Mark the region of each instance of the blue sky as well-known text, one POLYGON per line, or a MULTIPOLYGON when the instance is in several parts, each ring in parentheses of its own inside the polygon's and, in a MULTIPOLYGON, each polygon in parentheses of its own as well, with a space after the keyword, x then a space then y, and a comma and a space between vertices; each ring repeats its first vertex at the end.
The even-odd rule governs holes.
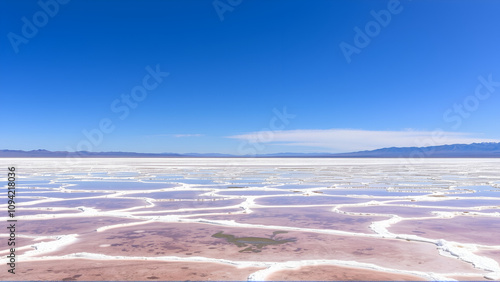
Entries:
POLYGON ((500 141, 500 96, 500 22, 498 1, 414 1, 240 0, 103 1, 51 0, 32 1, 4 0, 0 2, 0 83, 2 132, 0 136, 0 149, 31 149, 199 153, 342 152, 390 146, 408 146, 500 141), (139 100, 126 103, 121 96, 133 93, 139 100), (162 73, 156 80, 150 71, 162 73), (351 54, 340 46, 350 46, 351 54))

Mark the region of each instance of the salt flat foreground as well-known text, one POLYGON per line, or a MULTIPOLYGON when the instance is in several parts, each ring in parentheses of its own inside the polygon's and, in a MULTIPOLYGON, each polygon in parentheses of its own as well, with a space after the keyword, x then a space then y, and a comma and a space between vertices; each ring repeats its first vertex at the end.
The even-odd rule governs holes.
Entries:
MULTIPOLYGON (((7 273, 8 266, 2 262, 1 280, 139 280, 143 281, 170 280, 473 280, 500 279, 500 159, 434 159, 416 160, 416 165, 404 159, 85 159, 70 163, 65 159, 0 159, 3 167, 15 165, 18 179, 16 198, 16 257, 16 274, 7 273)), ((1 255, 5 258, 10 252, 7 245, 8 233, 2 232, 1 255)), ((7 223, 7 205, 3 204, 2 222, 7 223)))

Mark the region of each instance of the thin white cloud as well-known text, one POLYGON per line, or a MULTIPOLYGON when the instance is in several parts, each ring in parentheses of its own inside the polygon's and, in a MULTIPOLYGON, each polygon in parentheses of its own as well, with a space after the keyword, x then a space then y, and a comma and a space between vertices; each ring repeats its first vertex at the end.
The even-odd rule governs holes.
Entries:
POLYGON ((457 132, 433 131, 417 131, 413 130, 395 131, 377 131, 346 129, 326 129, 324 130, 296 130, 274 131, 265 131, 253 132, 227 137, 235 139, 244 140, 252 143, 256 143, 287 146, 296 146, 322 149, 331 152, 347 152, 377 149, 387 147, 417 147, 434 146, 452 144, 468 144, 478 142, 500 142, 500 140, 476 137, 479 134, 457 132))
POLYGON ((190 137, 200 137, 205 135, 203 134, 173 134, 173 136, 177 138, 190 137))
POLYGON ((177 138, 190 137, 201 137, 205 135, 203 134, 158 134, 156 135, 147 135, 147 137, 173 137, 177 138))

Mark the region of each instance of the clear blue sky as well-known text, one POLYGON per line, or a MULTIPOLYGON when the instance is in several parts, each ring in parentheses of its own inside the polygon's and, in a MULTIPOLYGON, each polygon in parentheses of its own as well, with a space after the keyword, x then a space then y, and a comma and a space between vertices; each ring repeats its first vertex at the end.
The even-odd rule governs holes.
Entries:
MULTIPOLYGON (((500 140, 500 1, 437 1, 378 1, 218 0, 216 9, 212 0, 128 1, 67 1, 41 0, 47 11, 35 1, 1 0, 0 5, 0 118, 3 122, 0 137, 0 149, 44 149, 53 150, 86 149, 90 143, 92 151, 177 152, 259 153, 280 152, 338 152, 392 145, 415 145, 439 128, 448 136, 444 143, 500 140), (133 108, 129 107, 129 114, 112 109, 113 101, 142 87, 148 66, 170 73, 133 108), (356 27, 363 29, 372 28, 370 42, 346 58, 341 43, 355 47, 356 27), (102 119, 112 122, 113 132, 92 135, 94 143, 81 132, 97 129, 102 119), (296 116, 283 124, 273 109, 282 110, 296 116), (390 11, 380 16, 386 23, 373 25, 374 17, 371 12, 390 11), (491 76, 492 83, 484 87, 478 78, 491 76), (461 113, 454 106, 466 106, 461 113), (478 86, 481 99, 474 94, 478 86), (273 120, 277 127, 269 128, 273 120)), ((114 107, 126 105, 120 100, 114 107)))

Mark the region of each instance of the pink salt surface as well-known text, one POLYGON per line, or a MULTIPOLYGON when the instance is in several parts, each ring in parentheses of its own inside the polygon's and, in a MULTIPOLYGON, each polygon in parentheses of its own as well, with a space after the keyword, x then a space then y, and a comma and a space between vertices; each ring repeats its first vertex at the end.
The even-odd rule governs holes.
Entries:
POLYGON ((185 201, 154 201, 155 206, 154 207, 138 209, 134 211, 154 211, 171 210, 191 208, 197 208, 195 209, 205 208, 222 207, 226 207, 237 205, 243 203, 244 199, 216 200, 218 199, 209 199, 205 200, 185 201))
POLYGON ((81 235, 78 242, 52 253, 51 255, 64 255, 81 252, 98 253, 114 256, 132 256, 149 257, 168 256, 191 257, 195 256, 242 261, 295 261, 317 259, 326 259, 349 260, 375 264, 386 267, 406 270, 431 271, 439 273, 460 272, 470 272, 481 273, 470 265, 459 260, 439 255, 434 245, 430 244, 391 239, 339 236, 306 232, 290 232, 276 235, 275 240, 294 239, 296 241, 275 245, 263 246, 258 253, 244 250, 252 245, 238 246, 222 238, 215 238, 211 236, 222 231, 226 234, 233 235, 237 237, 248 237, 271 238, 274 230, 251 228, 224 227, 207 224, 183 223, 166 223, 157 222, 142 225, 112 229, 101 232, 94 232, 81 235))
POLYGON ((76 207, 83 206, 88 208, 92 208, 104 211, 116 210, 134 207, 148 206, 147 202, 141 199, 131 199, 109 198, 97 198, 95 199, 68 200, 55 201, 37 204, 28 206, 31 208, 46 207, 76 207))
POLYGON ((79 234, 93 233, 97 228, 105 226, 126 223, 137 222, 141 220, 109 217, 100 217, 96 216, 94 217, 59 218, 53 219, 51 218, 43 220, 22 220, 19 225, 22 226, 22 234, 29 235, 56 235, 79 234))
POLYGON ((459 281, 493 281, 490 279, 488 279, 484 277, 484 275, 466 276, 457 276, 452 275, 446 277, 459 281))
MULTIPOLYGON (((44 198, 37 197, 25 196, 24 195, 21 197, 19 196, 15 198, 15 202, 16 202, 18 206, 20 205, 24 205, 22 204, 26 203, 41 200, 44 198)), ((4 209, 6 209, 6 205, 2 205, 0 206, 4 209)))
POLYGON ((77 210, 57 210, 59 211, 53 210, 42 209, 38 210, 26 210, 23 209, 16 211, 16 216, 22 216, 37 215, 41 214, 46 215, 65 214, 77 213, 81 213, 83 211, 77 210))
POLYGON ((353 207, 344 207, 340 208, 341 211, 357 213, 372 213, 392 215, 397 215, 401 217, 405 217, 409 218, 414 217, 424 217, 435 216, 431 213, 434 211, 439 211, 450 212, 457 211, 461 212, 466 211, 471 211, 468 209, 463 209, 459 208, 451 210, 450 209, 430 208, 408 207, 402 206, 383 205, 379 206, 375 206, 353 207))
POLYGON ((269 197, 256 199, 255 202, 256 204, 265 205, 322 205, 329 204, 333 205, 340 204, 359 203, 368 202, 374 199, 364 198, 351 198, 345 197, 323 196, 307 196, 297 195, 299 196, 279 197, 269 197))
POLYGON ((67 199, 72 198, 76 198, 93 197, 106 195, 113 195, 110 193, 105 193, 83 192, 32 192, 28 192, 30 193, 24 192, 26 193, 19 193, 21 197, 31 197, 36 196, 36 197, 57 198, 62 198, 67 199))
POLYGON ((377 216, 356 216, 334 213, 331 211, 331 207, 308 207, 295 209, 285 208, 252 208, 253 213, 247 214, 238 214, 228 217, 227 215, 221 216, 204 216, 202 218, 220 220, 229 219, 234 220, 239 223, 245 223, 267 225, 274 225, 295 227, 321 229, 338 230, 362 233, 374 233, 369 227, 373 221, 378 221, 387 219, 387 217, 377 216))
MULTIPOLYGON (((16 249, 15 254, 17 256, 22 255, 27 252, 30 251, 34 250, 34 249, 30 247, 31 246, 37 243, 48 242, 54 241, 55 239, 46 238, 41 240, 37 240, 30 238, 25 238, 17 236, 15 240, 15 246, 13 246, 16 249), (29 247, 31 248, 29 248, 21 250, 22 247, 29 247)), ((10 254, 10 249, 12 246, 8 246, 6 242, 5 247, 0 251, 0 255, 2 255, 2 257, 6 256, 10 254)), ((7 242, 7 238, 0 237, 3 241, 7 242)))
POLYGON ((252 273, 262 269, 257 267, 239 268, 225 264, 213 263, 149 261, 111 260, 68 259, 66 260, 53 260, 18 262, 15 276, 7 272, 7 266, 3 264, 0 274, 0 280, 5 281, 14 279, 23 281, 36 280, 45 281, 49 280, 54 281, 183 281, 187 280, 196 281, 246 281, 247 277, 252 273))
POLYGON ((498 236, 498 230, 500 230, 500 217, 458 216, 453 218, 445 219, 408 220, 397 223, 388 228, 390 232, 398 234, 409 234, 418 235, 422 237, 434 239, 442 239, 465 243, 473 243, 487 245, 500 245, 500 236, 498 236))
POLYGON ((478 255, 487 257, 496 260, 500 265, 500 250, 482 250, 476 253, 478 254, 478 255))
POLYGON ((291 194, 294 192, 288 191, 275 191, 255 190, 240 190, 238 191, 221 191, 217 192, 217 195, 221 195, 223 196, 227 195, 234 196, 240 196, 238 195, 245 196, 253 196, 272 195, 276 195, 291 194))
POLYGON ((25 193, 26 192, 57 192, 56 188, 57 188, 61 187, 58 185, 53 188, 46 188, 32 187, 20 186, 16 186, 16 190, 21 194, 25 193))
POLYGON ((426 281, 422 277, 392 273, 371 270, 358 268, 335 266, 333 265, 318 265, 314 266, 305 266, 297 269, 277 271, 266 277, 266 280, 275 281, 426 281))
POLYGON ((500 213, 500 207, 497 209, 484 209, 479 211, 479 212, 484 213, 500 213))
POLYGON ((488 200, 470 199, 466 199, 462 200, 454 199, 455 200, 432 201, 405 201, 391 202, 391 204, 400 204, 426 206, 449 207, 468 207, 491 206, 500 206, 500 200, 488 200))
POLYGON ((205 209, 186 211, 178 211, 159 213, 141 213, 143 212, 135 213, 131 213, 138 216, 157 216, 176 215, 184 215, 188 216, 190 215, 195 216, 198 214, 209 214, 222 213, 226 213, 228 214, 242 212, 242 208, 234 208, 230 209, 205 209))
POLYGON ((166 191, 146 193, 142 193, 128 194, 127 197, 144 197, 156 199, 190 199, 209 198, 211 197, 203 196, 198 196, 201 194, 206 193, 209 191, 201 190, 182 190, 180 191, 166 191))

